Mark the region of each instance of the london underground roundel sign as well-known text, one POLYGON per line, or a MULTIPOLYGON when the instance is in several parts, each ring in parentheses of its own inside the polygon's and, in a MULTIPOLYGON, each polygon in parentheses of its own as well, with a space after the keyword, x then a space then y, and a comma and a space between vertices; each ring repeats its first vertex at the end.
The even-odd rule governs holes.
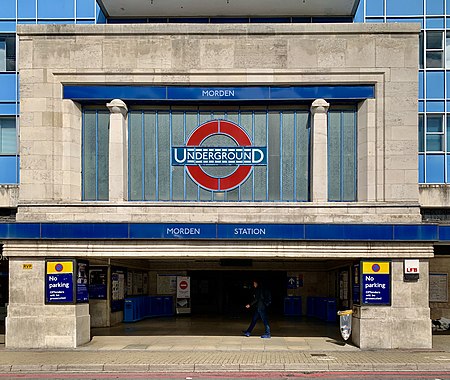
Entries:
POLYGON ((220 119, 215 119, 202 124, 195 129, 187 140, 184 147, 172 147, 172 165, 184 165, 191 178, 199 185, 207 190, 216 191, 226 191, 231 190, 237 187, 247 179, 255 165, 267 165, 267 147, 255 147, 246 132, 238 125, 232 122, 220 119), (237 168, 229 174, 223 177, 216 177, 208 173, 201 167, 205 166, 234 166, 237 168), (206 140, 218 135, 223 135, 228 137, 236 144, 232 146, 210 146, 202 145, 206 140))

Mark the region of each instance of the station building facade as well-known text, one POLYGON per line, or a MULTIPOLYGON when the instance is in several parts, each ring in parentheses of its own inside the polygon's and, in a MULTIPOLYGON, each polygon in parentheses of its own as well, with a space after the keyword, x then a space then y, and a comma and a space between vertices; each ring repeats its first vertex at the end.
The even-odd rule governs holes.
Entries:
POLYGON ((107 300, 88 303, 56 304, 49 302, 49 260, 88 260, 90 265, 119 266, 147 270, 150 289, 157 276, 223 269, 225 259, 251 260, 250 271, 281 272, 291 276, 304 271, 323 282, 321 286, 293 289, 291 294, 333 295, 338 270, 348 270, 342 306, 354 308, 353 342, 363 348, 431 347, 431 324, 428 297, 428 268, 438 227, 421 225, 417 180, 417 43, 419 28, 414 25, 374 25, 352 24, 314 25, 171 25, 19 26, 21 106, 21 181, 17 223, 9 225, 9 237, 2 248, 9 261, 10 291, 6 330, 7 347, 73 347, 89 341, 91 322, 107 325, 120 320, 122 311, 111 311, 107 300), (387 266, 389 296, 380 295, 380 303, 353 299, 353 293, 383 285, 367 283, 358 287, 359 274, 353 279, 356 265, 365 260, 387 266), (420 279, 404 282, 404 259, 419 259, 420 279))
MULTIPOLYGON (((9 260, 9 299, 6 327, 6 347, 75 347, 89 341, 92 326, 110 326, 123 320, 125 295, 166 294, 162 287, 166 277, 189 276, 192 282, 192 312, 211 307, 210 295, 218 291, 224 298, 213 307, 222 313, 240 290, 223 290, 228 283, 242 283, 257 274, 273 285, 281 309, 283 296, 302 296, 305 311, 308 297, 336 297, 340 308, 353 309, 353 342, 361 348, 431 348, 431 312, 438 318, 448 307, 448 298, 430 306, 430 273, 444 280, 445 257, 432 272, 436 241, 443 247, 450 236, 444 224, 423 223, 424 188, 418 189, 418 132, 417 106, 420 26, 411 24, 287 23, 251 23, 154 23, 117 25, 18 25, 18 68, 20 72, 20 140, 15 160, 20 156, 20 193, 12 187, 7 198, 17 212, 13 221, 0 224, 4 255, 9 260), (106 279, 105 298, 86 300, 81 285, 71 284, 72 299, 66 299, 64 274, 83 283, 87 265, 106 279), (405 268, 411 259, 420 276, 405 278, 405 268), (295 279, 298 286, 286 286, 286 279, 295 279), (58 264, 72 268, 66 274, 58 264)), ((341 20, 352 20, 356 2, 341 20)), ((440 284, 432 297, 444 297, 440 284)))

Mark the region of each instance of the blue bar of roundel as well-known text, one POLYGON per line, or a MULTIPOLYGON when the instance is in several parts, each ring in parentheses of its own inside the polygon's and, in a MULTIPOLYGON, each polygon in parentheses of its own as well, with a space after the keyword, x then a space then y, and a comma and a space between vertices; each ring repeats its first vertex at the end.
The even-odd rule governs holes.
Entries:
POLYGON ((84 100, 111 100, 117 98, 124 100, 166 100, 166 87, 148 86, 64 86, 63 91, 63 99, 84 100))
POLYGON ((170 100, 247 100, 266 100, 270 98, 270 94, 269 87, 167 87, 167 99, 170 100))
POLYGON ((418 240, 423 241, 438 240, 438 229, 436 225, 394 225, 394 240, 418 240))
POLYGON ((89 239, 93 238, 104 239, 124 239, 128 238, 128 224, 124 224, 116 223, 118 224, 86 223, 71 223, 63 224, 60 223, 56 224, 42 224, 42 238, 55 239, 89 239))
POLYGON ((392 225, 342 225, 326 224, 322 225, 308 224, 305 227, 305 239, 308 240, 393 240, 393 232, 392 225))
POLYGON ((264 224, 260 225, 256 224, 219 224, 217 227, 217 239, 249 239, 253 240, 258 239, 275 239, 298 240, 303 240, 305 235, 304 229, 304 225, 276 225, 264 224))
POLYGON ((0 239, 40 239, 40 223, 0 223, 0 239))
POLYGON ((216 224, 141 224, 137 224, 130 224, 130 238, 141 239, 216 239, 216 224))

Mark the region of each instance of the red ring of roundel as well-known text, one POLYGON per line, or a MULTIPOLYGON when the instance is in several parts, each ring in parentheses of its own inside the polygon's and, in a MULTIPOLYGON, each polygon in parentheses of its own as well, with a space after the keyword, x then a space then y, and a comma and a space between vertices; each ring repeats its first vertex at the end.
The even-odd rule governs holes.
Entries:
MULTIPOLYGON (((215 178, 204 172, 200 166, 187 166, 186 169, 193 180, 204 188, 213 191, 226 191, 235 188, 245 181, 253 168, 249 165, 239 165, 235 171, 226 177, 220 178, 215 178)), ((222 134, 227 135, 235 140, 239 146, 251 146, 252 142, 244 130, 239 126, 229 121, 221 120, 211 120, 199 126, 191 135, 186 143, 186 146, 199 146, 204 139, 213 134, 222 134)))

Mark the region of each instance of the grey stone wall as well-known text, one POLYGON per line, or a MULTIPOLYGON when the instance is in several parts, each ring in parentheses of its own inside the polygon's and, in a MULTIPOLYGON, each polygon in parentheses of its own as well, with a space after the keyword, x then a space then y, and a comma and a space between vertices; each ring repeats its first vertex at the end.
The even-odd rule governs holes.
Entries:
POLYGON ((424 260, 420 260, 420 279, 416 282, 403 282, 403 260, 393 260, 391 266, 391 284, 392 288, 391 297, 391 306, 362 306, 354 307, 352 340, 358 346, 363 349, 432 348, 432 341, 430 311, 428 300, 428 287, 429 281, 428 272, 429 262, 424 260))
POLYGON ((6 338, 5 343, 8 348, 72 348, 88 342, 90 338, 90 317, 88 304, 66 305, 45 305, 45 259, 26 256, 25 258, 9 258, 9 301, 6 320, 6 338), (32 264, 32 269, 24 269, 22 264, 32 264))
POLYGON ((376 98, 361 103, 358 119, 358 190, 360 203, 342 207, 331 207, 326 203, 313 206, 299 202, 295 208, 279 210, 280 204, 251 205, 244 213, 234 214, 231 207, 215 204, 191 205, 190 212, 171 217, 170 206, 166 208, 129 204, 119 207, 116 201, 107 202, 113 207, 105 210, 110 221, 158 221, 167 217, 178 222, 197 221, 242 221, 242 214, 248 215, 245 222, 289 222, 293 220, 316 222, 420 222, 417 183, 417 84, 418 26, 402 24, 372 25, 368 24, 222 25, 129 25, 22 25, 18 27, 19 38, 21 83, 21 188, 18 220, 48 221, 102 221, 102 217, 94 214, 99 208, 72 208, 73 213, 64 212, 66 206, 81 202, 81 115, 79 106, 68 100, 62 100, 62 84, 69 84, 224 85, 371 84, 375 84, 376 98))

